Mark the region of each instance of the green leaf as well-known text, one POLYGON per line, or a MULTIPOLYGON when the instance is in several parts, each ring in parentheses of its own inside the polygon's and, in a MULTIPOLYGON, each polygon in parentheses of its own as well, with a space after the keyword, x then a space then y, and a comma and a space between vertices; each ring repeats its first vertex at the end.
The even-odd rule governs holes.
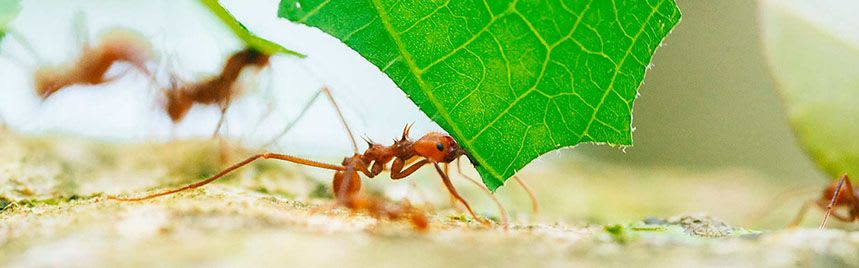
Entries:
POLYGON ((278 54, 286 54, 304 58, 303 54, 288 49, 278 44, 254 35, 230 13, 224 7, 219 4, 218 0, 199 0, 201 4, 205 7, 222 22, 240 39, 249 47, 256 49, 265 54, 271 55, 278 54))
POLYGON ((8 26, 16 16, 17 16, 21 9, 19 0, 0 0, 0 41, 2 41, 5 36, 8 26))
POLYGON ((342 41, 384 72, 430 117, 453 136, 479 164, 477 168, 487 186, 494 190, 518 170, 543 153, 584 142, 604 142, 619 145, 632 145, 631 116, 632 105, 654 51, 681 17, 674 0, 509 1, 495 0, 400 1, 390 0, 282 0, 278 16, 297 22, 316 27, 342 41))
POLYGON ((802 146, 818 165, 833 177, 845 173, 859 175, 859 117, 859 29, 859 17, 855 16, 859 8, 859 2, 851 0, 813 1, 783 0, 761 1, 761 18, 764 48, 783 100, 787 115, 802 146))

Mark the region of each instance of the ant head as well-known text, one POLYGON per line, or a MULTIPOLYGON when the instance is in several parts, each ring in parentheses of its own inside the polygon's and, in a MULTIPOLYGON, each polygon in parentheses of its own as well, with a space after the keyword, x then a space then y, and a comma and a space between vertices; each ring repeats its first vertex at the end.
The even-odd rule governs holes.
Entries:
POLYGON ((413 147, 416 154, 436 162, 449 163, 455 160, 461 156, 467 154, 456 142, 451 136, 435 132, 432 132, 425 135, 415 142, 414 142, 413 147))
POLYGON ((192 106, 192 101, 188 98, 184 96, 180 90, 164 90, 165 97, 166 97, 164 105, 167 112, 172 121, 176 123, 182 120, 192 106))
POLYGON ((63 80, 61 75, 60 70, 50 67, 41 68, 36 71, 34 75, 34 86, 37 94, 41 99, 46 99, 66 85, 65 81, 63 80))
POLYGON ((260 67, 268 66, 270 56, 257 50, 253 48, 247 48, 235 54, 236 56, 240 56, 244 62, 248 65, 252 65, 260 67))

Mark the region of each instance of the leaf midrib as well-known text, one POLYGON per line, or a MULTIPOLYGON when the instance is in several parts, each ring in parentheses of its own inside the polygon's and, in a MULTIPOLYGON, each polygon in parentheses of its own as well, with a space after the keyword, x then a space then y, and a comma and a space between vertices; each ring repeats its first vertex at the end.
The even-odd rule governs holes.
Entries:
MULTIPOLYGON (((390 24, 389 17, 387 13, 379 2, 381 0, 371 0, 372 5, 379 15, 380 21, 393 40, 407 65, 411 74, 415 77, 421 90, 425 93, 431 105, 435 106, 438 113, 452 129, 456 136, 460 137, 464 137, 462 132, 449 115, 447 111, 435 97, 433 93, 427 88, 425 83, 420 75, 421 72, 413 57, 405 48, 405 46, 399 36, 390 24)), ((483 164, 482 166, 492 175, 494 180, 502 176, 490 165, 483 164)), ((472 150, 469 155, 479 163, 486 163, 480 154, 472 150)), ((463 140, 464 147, 470 149, 472 145, 471 141, 463 140)), ((514 7, 518 0, 510 5, 514 7)))

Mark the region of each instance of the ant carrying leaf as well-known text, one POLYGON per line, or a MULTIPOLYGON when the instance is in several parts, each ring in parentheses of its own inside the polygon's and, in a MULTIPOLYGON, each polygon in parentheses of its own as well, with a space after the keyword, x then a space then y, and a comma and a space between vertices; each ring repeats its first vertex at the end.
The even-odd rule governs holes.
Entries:
POLYGON ((426 165, 431 165, 440 177, 443 184, 450 194, 463 205, 474 219, 488 226, 489 221, 477 216, 467 201, 457 192, 446 171, 446 165, 468 154, 453 138, 448 135, 436 132, 430 132, 416 140, 412 140, 409 135, 411 125, 406 125, 400 138, 394 140, 393 144, 385 145, 366 140, 368 148, 362 152, 359 151, 357 143, 339 108, 326 87, 320 91, 327 96, 337 111, 343 126, 347 131, 353 148, 353 155, 347 157, 338 165, 319 162, 295 156, 268 152, 257 154, 227 168, 211 177, 186 186, 137 198, 123 198, 111 196, 110 199, 122 201, 141 201, 201 187, 259 159, 275 159, 312 167, 334 171, 332 189, 337 205, 345 207, 357 212, 363 212, 374 217, 394 220, 399 219, 409 219, 417 230, 427 229, 427 220, 424 212, 407 204, 392 204, 379 199, 363 197, 360 193, 362 184, 360 174, 373 178, 388 170, 392 180, 399 180, 407 177, 426 165))
POLYGON ((799 225, 810 207, 816 206, 826 211, 819 227, 820 229, 824 228, 830 215, 839 220, 846 222, 851 222, 859 220, 859 193, 855 192, 847 174, 843 174, 837 182, 835 182, 824 189, 820 198, 816 200, 811 200, 807 201, 800 210, 797 216, 793 219, 789 225, 791 227, 799 225), (847 215, 840 213, 838 208, 847 208, 847 215))
POLYGON ((165 110, 174 123, 181 122, 194 104, 206 105, 217 104, 220 109, 220 118, 214 132, 213 136, 218 133, 224 120, 226 112, 234 97, 241 90, 237 81, 244 70, 251 67, 262 68, 269 66, 270 55, 258 51, 252 48, 246 48, 231 55, 226 61, 220 73, 216 76, 191 83, 180 81, 175 77, 171 79, 171 85, 162 91, 166 96, 165 110))
MULTIPOLYGON (((77 26, 76 37, 82 45, 81 51, 75 60, 59 65, 51 65, 39 64, 34 73, 33 81, 36 95, 43 100, 64 89, 76 85, 99 85, 111 82, 125 75, 128 70, 111 77, 107 77, 107 73, 116 63, 125 63, 129 64, 138 71, 151 78, 151 75, 145 64, 154 56, 151 47, 144 36, 131 30, 119 28, 112 29, 101 35, 98 41, 92 46, 85 37, 85 28, 81 13, 78 14, 73 25, 77 26)), ((10 31, 10 35, 19 41, 22 46, 31 53, 35 61, 42 62, 33 48, 18 32, 10 31)))

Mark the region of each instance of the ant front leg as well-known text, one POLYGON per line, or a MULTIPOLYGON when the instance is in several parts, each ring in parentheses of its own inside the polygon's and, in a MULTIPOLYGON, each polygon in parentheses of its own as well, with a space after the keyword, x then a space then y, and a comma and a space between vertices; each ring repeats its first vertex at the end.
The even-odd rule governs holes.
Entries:
MULTIPOLYGON (((490 198, 496 205, 499 211, 501 218, 503 226, 508 226, 509 222, 508 212, 506 210, 497 198, 492 193, 488 188, 481 184, 476 180, 467 175, 462 171, 459 159, 457 159, 456 168, 458 174, 479 188, 487 194, 490 198)), ((445 168, 445 173, 449 174, 447 171, 447 164, 445 168)))
POLYGON ((220 116, 212 135, 212 138, 217 138, 224 123, 227 111, 230 105, 231 101, 232 100, 228 99, 227 100, 220 104, 220 116))
POLYGON ((403 169, 405 164, 405 160, 398 158, 393 161, 391 169, 391 178, 394 180, 398 180, 406 177, 410 175, 415 172, 423 166, 429 163, 429 160, 425 159, 413 164, 404 170, 403 169))
POLYGON ((449 178, 444 172, 440 166, 436 162, 432 162, 432 163, 436 170, 442 178, 443 182, 450 193, 452 195, 462 203, 466 208, 470 214, 475 220, 479 221, 485 225, 487 225, 490 223, 488 221, 477 216, 473 211, 468 203, 458 193, 449 178))
POLYGON ((826 212, 820 225, 819 230, 824 228, 829 216, 831 215, 842 221, 848 222, 852 221, 854 215, 846 216, 835 213, 834 209, 839 202, 852 208, 855 208, 857 202, 855 198, 853 189, 847 174, 841 176, 841 177, 833 189, 831 200, 824 206, 825 199, 819 200, 818 203, 826 212), (839 199, 843 194, 844 196, 843 200, 839 199))

